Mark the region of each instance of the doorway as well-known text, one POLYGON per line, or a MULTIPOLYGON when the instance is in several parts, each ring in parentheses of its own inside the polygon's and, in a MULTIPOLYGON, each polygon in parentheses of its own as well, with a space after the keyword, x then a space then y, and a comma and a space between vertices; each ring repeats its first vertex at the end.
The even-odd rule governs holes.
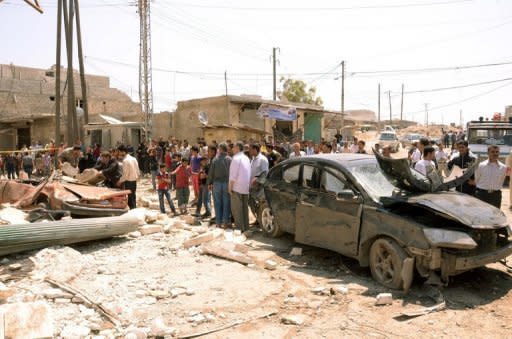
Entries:
POLYGON ((31 134, 30 127, 26 128, 17 128, 17 148, 20 149, 24 146, 29 147, 31 144, 31 134))

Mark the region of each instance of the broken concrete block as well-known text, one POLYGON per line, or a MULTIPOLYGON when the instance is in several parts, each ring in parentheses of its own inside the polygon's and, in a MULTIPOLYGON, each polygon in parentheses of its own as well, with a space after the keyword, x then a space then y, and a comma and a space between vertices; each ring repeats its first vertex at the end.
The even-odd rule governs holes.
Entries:
POLYGON ((165 234, 169 234, 171 232, 172 226, 170 223, 168 223, 163 226, 163 231, 165 234))
POLYGON ((142 235, 148 235, 150 234, 162 232, 162 228, 163 229, 161 225, 151 224, 153 225, 145 225, 140 227, 139 230, 142 235))
POLYGON ((154 291, 150 291, 150 295, 156 298, 157 299, 163 299, 169 297, 169 295, 170 295, 168 290, 152 290, 154 291))
POLYGON ((180 288, 172 288, 170 292, 172 298, 174 298, 178 297, 178 296, 186 293, 186 289, 180 288))
POLYGON ((298 247, 293 247, 290 253, 291 256, 301 256, 302 254, 302 248, 298 247))
POLYGON ((125 215, 137 217, 139 226, 141 226, 145 224, 146 223, 145 219, 146 217, 146 213, 147 209, 145 208, 136 208, 128 211, 125 215))
POLYGON ((142 236, 141 232, 139 231, 136 231, 128 233, 128 237, 136 239, 134 238, 138 238, 142 236))
POLYGON ((348 294, 349 290, 348 287, 344 286, 337 286, 332 289, 337 293, 345 295, 348 294))
POLYGON ((61 282, 67 282, 73 279, 80 274, 83 269, 91 267, 94 263, 94 258, 90 255, 83 255, 79 252, 69 247, 63 247, 59 248, 46 248, 40 251, 30 259, 34 262, 35 267, 32 273, 32 277, 37 280, 43 280, 47 278, 61 282))
POLYGON ((78 168, 74 167, 69 163, 68 162, 64 162, 61 167, 61 168, 63 175, 73 178, 79 174, 79 172, 78 168))
POLYGON ((204 243, 209 242, 215 239, 216 237, 216 233, 212 231, 205 233, 197 236, 188 240, 183 243, 184 248, 187 249, 191 247, 200 245, 204 243))
POLYGON ((0 319, 4 319, 4 329, 6 338, 51 338, 54 336, 53 317, 50 306, 46 302, 40 301, 35 302, 6 304, 0 307, 0 319))
POLYGON ((196 324, 201 324, 207 321, 206 317, 200 313, 195 315, 194 315, 188 318, 187 320, 188 322, 192 322, 196 324))
POLYGON ((167 326, 165 323, 164 319, 161 317, 157 317, 151 322, 150 331, 150 335, 152 336, 161 337, 168 336, 172 336, 175 334, 176 330, 175 328, 167 326))
POLYGON ((149 224, 151 224, 157 221, 158 215, 159 213, 153 211, 149 211, 147 210, 145 214, 145 221, 149 224))
POLYGON ((69 299, 73 297, 71 294, 61 290, 62 289, 56 288, 50 288, 42 291, 40 294, 41 295, 46 298, 48 299, 65 298, 69 299))
POLYGON ((281 321, 283 324, 298 325, 303 325, 305 321, 305 316, 301 314, 298 314, 294 315, 284 315, 281 317, 281 321))
POLYGON ((183 215, 179 217, 186 223, 190 225, 200 225, 200 221, 196 217, 189 215, 183 215))
POLYGON ((313 293, 319 295, 324 295, 329 293, 328 289, 322 286, 317 286, 319 287, 312 288, 311 291, 313 293))
POLYGON ((160 208, 159 203, 151 202, 148 207, 151 210, 159 210, 160 208))
POLYGON ((264 264, 265 269, 271 270, 275 270, 277 267, 277 263, 274 261, 269 259, 265 261, 265 266, 264 264))
POLYGON ((18 263, 13 264, 9 265, 9 270, 12 271, 16 271, 21 269, 22 267, 22 265, 18 263))
POLYGON ((392 294, 390 293, 381 293, 376 296, 375 305, 390 305, 393 303, 392 294))
POLYGON ((146 339, 147 337, 146 331, 142 329, 138 328, 130 328, 132 329, 128 329, 125 335, 125 339, 146 339))
POLYGON ((8 288, 5 284, 0 282, 0 301, 6 300, 8 298, 14 294, 14 290, 10 288, 8 288))
POLYGON ((60 334, 61 337, 65 339, 67 338, 71 339, 72 338, 84 338, 88 336, 91 331, 91 329, 87 327, 83 326, 67 325, 69 326, 64 327, 64 328, 60 334))
POLYGON ((66 304, 71 303, 71 299, 65 298, 55 298, 54 301, 56 304, 66 304))

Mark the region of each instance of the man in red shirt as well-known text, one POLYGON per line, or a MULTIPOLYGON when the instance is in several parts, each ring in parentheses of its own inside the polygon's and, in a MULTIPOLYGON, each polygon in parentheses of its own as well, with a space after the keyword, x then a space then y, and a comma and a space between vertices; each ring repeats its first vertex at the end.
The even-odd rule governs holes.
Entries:
POLYGON ((164 203, 164 195, 169 203, 170 210, 171 209, 173 214, 176 215, 176 210, 170 195, 169 189, 170 185, 170 175, 165 171, 166 165, 164 164, 160 164, 160 170, 156 177, 158 182, 158 193, 160 209, 160 213, 166 213, 164 203))

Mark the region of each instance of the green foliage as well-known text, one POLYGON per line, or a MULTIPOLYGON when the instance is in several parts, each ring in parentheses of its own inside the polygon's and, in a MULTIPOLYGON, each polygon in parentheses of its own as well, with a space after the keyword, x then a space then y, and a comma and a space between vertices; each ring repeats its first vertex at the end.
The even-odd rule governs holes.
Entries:
POLYGON ((322 106, 323 102, 322 97, 316 97, 316 87, 312 86, 308 88, 306 83, 301 80, 297 80, 289 78, 285 79, 283 76, 280 80, 282 84, 283 91, 283 95, 291 102, 296 102, 310 104, 318 105, 322 106))

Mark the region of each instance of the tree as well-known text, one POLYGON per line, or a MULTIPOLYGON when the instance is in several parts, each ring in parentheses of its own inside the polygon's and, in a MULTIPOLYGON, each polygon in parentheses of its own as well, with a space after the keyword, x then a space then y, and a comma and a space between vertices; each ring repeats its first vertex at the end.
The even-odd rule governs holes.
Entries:
POLYGON ((316 97, 316 87, 312 86, 308 89, 307 85, 304 81, 281 77, 280 81, 283 89, 282 95, 287 98, 291 102, 296 102, 310 104, 318 105, 322 106, 323 102, 322 97, 316 97))

